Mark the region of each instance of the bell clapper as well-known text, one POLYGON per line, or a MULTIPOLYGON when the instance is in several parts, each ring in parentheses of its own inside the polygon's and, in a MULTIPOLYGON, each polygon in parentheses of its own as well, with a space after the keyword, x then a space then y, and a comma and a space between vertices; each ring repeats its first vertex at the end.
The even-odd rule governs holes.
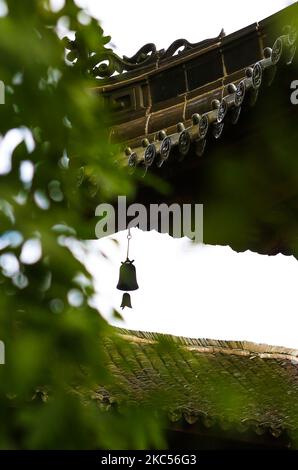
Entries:
POLYGON ((124 309, 125 307, 132 308, 130 294, 128 293, 124 293, 122 299, 121 308, 124 309))

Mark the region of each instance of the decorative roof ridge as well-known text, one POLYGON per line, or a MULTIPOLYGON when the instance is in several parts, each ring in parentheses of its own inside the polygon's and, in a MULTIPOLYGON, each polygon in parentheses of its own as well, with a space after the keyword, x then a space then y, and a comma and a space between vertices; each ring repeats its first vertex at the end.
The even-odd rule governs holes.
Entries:
MULTIPOLYGON (((173 41, 167 49, 160 49, 159 51, 154 43, 148 43, 144 45, 131 57, 125 56, 121 57, 115 53, 112 49, 105 49, 99 52, 93 52, 88 59, 88 73, 95 78, 105 81, 104 79, 111 79, 116 72, 118 80, 126 72, 133 72, 146 67, 150 66, 154 68, 158 68, 159 63, 172 58, 176 55, 180 55, 193 50, 201 51, 213 45, 218 44, 225 35, 223 28, 217 37, 205 39, 196 43, 190 43, 187 39, 181 38, 173 41)), ((66 58, 71 62, 81 59, 81 53, 78 39, 76 35, 74 41, 64 37, 65 46, 68 51, 66 58)))
POLYGON ((257 356, 263 359, 265 358, 272 359, 286 359, 294 362, 298 362, 298 350, 280 346, 275 346, 247 341, 227 340, 220 340, 201 338, 192 338, 161 333, 123 329, 123 328, 114 327, 114 330, 124 339, 131 342, 150 344, 156 343, 162 339, 172 341, 178 345, 186 347, 189 351, 195 351, 203 353, 221 353, 231 355, 249 356, 253 357, 257 356))

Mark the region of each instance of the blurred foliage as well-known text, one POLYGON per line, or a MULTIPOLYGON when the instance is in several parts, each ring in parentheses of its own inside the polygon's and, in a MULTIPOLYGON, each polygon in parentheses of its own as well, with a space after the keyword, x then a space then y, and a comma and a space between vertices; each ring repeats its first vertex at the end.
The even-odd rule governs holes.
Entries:
POLYGON ((112 334, 107 324, 87 303, 93 292, 92 279, 82 264, 76 260, 64 242, 68 236, 76 240, 77 232, 86 226, 86 205, 95 208, 92 198, 96 192, 97 201, 107 201, 119 194, 134 194, 134 178, 114 163, 116 150, 109 145, 107 131, 104 124, 104 112, 100 97, 90 90, 90 79, 86 76, 82 63, 72 65, 65 60, 65 44, 57 34, 57 29, 67 26, 68 31, 77 32, 80 45, 85 51, 103 48, 108 40, 96 20, 85 15, 83 23, 81 9, 71 0, 66 0, 64 8, 57 12, 52 12, 47 1, 32 0, 28 8, 28 2, 8 0, 1 3, 1 8, 7 6, 8 13, 0 18, 0 78, 5 83, 6 103, 0 107, 1 159, 7 163, 0 176, 0 339, 5 343, 6 364, 0 367, 0 449, 87 448, 138 448, 164 445, 159 425, 151 410, 130 410, 129 405, 122 414, 117 411, 105 412, 91 400, 87 407, 75 390, 78 385, 87 391, 96 384, 113 381, 104 364, 103 336, 112 334), (13 144, 9 151, 7 144, 10 140, 13 144))

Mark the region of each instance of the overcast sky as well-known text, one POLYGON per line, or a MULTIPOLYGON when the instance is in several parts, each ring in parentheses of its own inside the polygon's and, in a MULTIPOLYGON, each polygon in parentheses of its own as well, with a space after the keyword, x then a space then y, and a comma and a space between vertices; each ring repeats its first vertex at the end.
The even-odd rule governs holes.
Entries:
POLYGON ((146 43, 155 43, 159 49, 166 48, 175 40, 179 38, 185 38, 192 42, 196 42, 209 37, 217 36, 222 28, 228 34, 270 15, 294 2, 285 0, 250 0, 246 2, 238 0, 188 0, 184 2, 169 0, 152 0, 148 1, 128 0, 112 0, 108 1, 98 0, 76 0, 77 4, 86 7, 95 16, 100 19, 106 34, 110 35, 118 53, 130 56, 146 43))
MULTIPOLYGON (((154 232, 144 233, 134 228, 131 246, 131 258, 135 260, 140 289, 131 294, 134 309, 124 309, 123 314, 125 327, 196 337, 247 340, 298 348, 298 305, 297 296, 298 264, 294 258, 280 255, 273 257, 263 256, 249 252, 237 254, 228 247, 192 246, 187 239, 178 240, 154 232)), ((217 35, 222 27, 229 33, 256 21, 264 18, 293 2, 277 0, 241 2, 237 0, 221 0, 174 2, 169 0, 144 2, 132 0, 103 2, 99 0, 79 0, 78 4, 88 6, 90 12, 100 18, 106 34, 110 34, 119 54, 133 55, 144 43, 155 42, 158 48, 166 48, 177 38, 184 37, 193 42, 217 35)), ((88 250, 80 253, 94 277, 97 294, 95 304, 110 322, 119 325, 111 316, 112 309, 120 306, 122 293, 116 290, 120 264, 126 257, 126 234, 119 232, 116 236, 120 243, 118 247, 108 239, 91 242, 88 250), (110 260, 103 260, 98 253, 101 248, 108 256, 110 260)))

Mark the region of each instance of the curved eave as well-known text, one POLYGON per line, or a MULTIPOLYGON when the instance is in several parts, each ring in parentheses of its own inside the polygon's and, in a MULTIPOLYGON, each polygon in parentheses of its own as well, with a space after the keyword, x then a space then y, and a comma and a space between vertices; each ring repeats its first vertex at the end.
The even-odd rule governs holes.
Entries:
POLYGON ((178 144, 182 131, 186 129, 188 138, 197 144, 199 155, 203 152, 206 135, 200 131, 200 118, 207 119, 210 133, 219 138, 223 129, 225 116, 219 116, 220 106, 226 106, 226 115, 235 123, 238 119, 242 102, 236 99, 240 82, 245 85, 245 90, 251 101, 255 102, 262 80, 269 82, 274 79, 274 70, 278 62, 290 63, 293 58, 295 50, 293 28, 297 3, 263 20, 255 23, 227 36, 221 34, 216 38, 206 40, 194 45, 185 40, 175 41, 167 51, 157 51, 154 44, 146 45, 132 58, 121 59, 114 55, 109 64, 113 68, 133 67, 132 71, 105 80, 93 90, 103 95, 109 106, 118 106, 118 111, 112 112, 110 124, 111 128, 110 137, 112 142, 121 143, 130 167, 144 162, 146 167, 150 167, 154 160, 150 155, 146 162, 146 149, 150 144, 149 153, 154 148, 158 165, 163 164, 166 159, 162 151, 162 141, 167 135, 173 148, 178 146, 180 153, 185 154, 185 149, 178 144), (275 40, 286 24, 289 34, 283 33, 275 40), (184 50, 176 55, 179 45, 183 44, 184 50), (265 77, 258 77, 259 67, 265 77), (280 41, 282 41, 283 51, 279 54, 280 41))
POLYGON ((158 167, 167 160, 170 154, 163 152, 164 138, 170 139, 171 152, 176 147, 183 158, 187 154, 192 143, 196 144, 199 155, 204 152, 206 138, 208 133, 218 140, 221 136, 226 122, 238 123, 242 105, 249 103, 255 105, 262 82, 272 83, 277 67, 281 62, 288 65, 292 62, 296 48, 295 44, 290 40, 291 35, 283 35, 278 38, 273 45, 272 49, 268 48, 264 49, 264 58, 249 66, 236 74, 224 77, 201 88, 195 93, 188 93, 177 99, 175 103, 156 111, 148 112, 145 118, 143 132, 138 137, 131 139, 124 139, 126 135, 133 131, 134 125, 141 130, 142 126, 137 119, 136 123, 123 124, 112 128, 111 133, 112 140, 119 141, 125 140, 125 153, 129 166, 135 166, 143 164, 148 168, 158 159, 158 167), (189 146, 184 146, 183 138, 189 139, 189 146), (282 50, 280 54, 278 49, 281 44, 282 50), (154 155, 152 159, 152 155, 152 148, 154 155))

